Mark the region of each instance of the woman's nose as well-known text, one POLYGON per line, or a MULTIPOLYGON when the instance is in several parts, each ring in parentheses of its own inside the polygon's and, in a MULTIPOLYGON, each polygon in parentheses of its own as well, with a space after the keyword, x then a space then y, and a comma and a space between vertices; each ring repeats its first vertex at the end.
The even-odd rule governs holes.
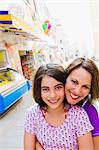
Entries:
POLYGON ((75 94, 77 95, 81 93, 81 87, 79 86, 80 87, 76 87, 75 90, 75 94))

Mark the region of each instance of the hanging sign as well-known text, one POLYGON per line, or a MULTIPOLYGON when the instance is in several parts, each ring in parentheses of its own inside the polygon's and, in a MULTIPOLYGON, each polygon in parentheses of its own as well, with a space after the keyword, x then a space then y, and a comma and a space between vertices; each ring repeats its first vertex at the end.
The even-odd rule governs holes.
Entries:
POLYGON ((51 28, 51 25, 49 21, 47 19, 42 25, 42 27, 44 31, 44 33, 48 35, 49 32, 51 28))

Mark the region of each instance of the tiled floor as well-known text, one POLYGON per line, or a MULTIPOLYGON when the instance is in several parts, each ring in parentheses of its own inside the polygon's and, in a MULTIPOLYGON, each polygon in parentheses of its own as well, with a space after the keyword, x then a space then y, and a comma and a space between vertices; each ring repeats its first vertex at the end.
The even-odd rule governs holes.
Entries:
POLYGON ((0 150, 23 150, 23 143, 24 127, 24 118, 26 114, 27 110, 27 108, 29 108, 32 104, 33 106, 34 101, 33 101, 31 92, 29 92, 31 91, 27 92, 19 102, 5 115, 0 119, 0 150))

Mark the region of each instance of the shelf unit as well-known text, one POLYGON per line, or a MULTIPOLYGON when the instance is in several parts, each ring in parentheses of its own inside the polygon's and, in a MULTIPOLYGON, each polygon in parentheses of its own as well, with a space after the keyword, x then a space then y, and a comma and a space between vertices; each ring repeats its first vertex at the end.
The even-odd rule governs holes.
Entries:
POLYGON ((34 59, 32 51, 19 51, 20 58, 21 62, 22 69, 24 77, 29 80, 32 81, 33 77, 34 69, 34 59))

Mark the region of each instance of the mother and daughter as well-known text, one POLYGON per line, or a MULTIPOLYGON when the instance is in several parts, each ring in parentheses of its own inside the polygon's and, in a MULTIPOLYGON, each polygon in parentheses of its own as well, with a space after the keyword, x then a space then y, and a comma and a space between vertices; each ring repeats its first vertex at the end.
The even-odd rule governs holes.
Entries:
POLYGON ((36 102, 33 107, 30 108, 27 114, 25 122, 24 143, 24 150, 99 150, 99 115, 98 117, 99 109, 99 71, 97 67, 93 61, 89 59, 81 58, 77 58, 67 67, 65 71, 61 66, 54 64, 48 64, 44 66, 40 66, 35 75, 33 87, 33 96, 36 102))

